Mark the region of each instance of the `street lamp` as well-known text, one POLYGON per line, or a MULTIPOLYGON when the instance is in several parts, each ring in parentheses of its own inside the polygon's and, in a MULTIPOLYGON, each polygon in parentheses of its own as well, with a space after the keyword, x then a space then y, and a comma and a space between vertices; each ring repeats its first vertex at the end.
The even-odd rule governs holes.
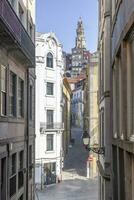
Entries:
POLYGON ((90 137, 87 132, 86 130, 83 134, 82 140, 83 138, 83 143, 85 146, 85 147, 88 151, 92 151, 97 154, 103 154, 104 156, 105 152, 105 148, 103 147, 99 147, 95 146, 97 147, 93 146, 95 147, 90 147, 90 137))

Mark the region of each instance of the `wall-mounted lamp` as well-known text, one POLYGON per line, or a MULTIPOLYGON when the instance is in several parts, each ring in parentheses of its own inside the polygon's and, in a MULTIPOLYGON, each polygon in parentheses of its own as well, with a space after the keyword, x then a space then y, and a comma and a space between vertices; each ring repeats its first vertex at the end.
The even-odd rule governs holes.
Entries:
POLYGON ((105 153, 105 148, 103 147, 98 147, 96 146, 90 147, 90 138, 86 130, 83 134, 82 140, 83 138, 83 143, 85 146, 85 147, 88 151, 92 151, 97 154, 100 154, 104 155, 105 153))

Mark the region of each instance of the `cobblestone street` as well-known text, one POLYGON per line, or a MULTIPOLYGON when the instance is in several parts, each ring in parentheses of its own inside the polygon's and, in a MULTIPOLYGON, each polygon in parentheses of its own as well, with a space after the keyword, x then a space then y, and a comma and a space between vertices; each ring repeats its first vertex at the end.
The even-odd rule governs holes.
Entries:
POLYGON ((86 176, 86 162, 88 155, 88 154, 84 148, 82 143, 82 139, 81 138, 82 132, 80 129, 74 128, 72 130, 72 136, 75 140, 75 141, 74 145, 70 148, 67 156, 65 161, 64 170, 62 176, 62 182, 58 184, 49 186, 45 190, 40 192, 40 191, 36 192, 36 199, 43 200, 47 199, 48 200, 77 200, 98 200, 98 185, 97 178, 93 180, 87 179, 86 176))

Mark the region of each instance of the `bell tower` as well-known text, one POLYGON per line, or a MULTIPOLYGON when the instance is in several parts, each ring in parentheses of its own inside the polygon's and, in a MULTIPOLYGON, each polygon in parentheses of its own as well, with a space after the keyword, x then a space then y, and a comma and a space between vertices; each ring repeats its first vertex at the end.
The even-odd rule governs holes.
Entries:
POLYGON ((82 18, 80 17, 78 23, 77 24, 76 35, 77 33, 76 39, 76 43, 75 48, 82 49, 86 49, 86 42, 84 32, 84 28, 82 18))

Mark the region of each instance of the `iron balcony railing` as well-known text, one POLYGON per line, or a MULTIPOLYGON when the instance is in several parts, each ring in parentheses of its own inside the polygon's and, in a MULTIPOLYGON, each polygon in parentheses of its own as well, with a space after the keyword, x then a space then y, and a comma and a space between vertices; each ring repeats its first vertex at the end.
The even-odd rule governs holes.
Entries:
POLYGON ((44 130, 52 130, 50 129, 55 130, 64 129, 64 123, 45 123, 41 122, 40 125, 40 131, 42 134, 44 130))
POLYGON ((10 44, 15 49, 19 49, 22 53, 23 57, 27 58, 29 66, 32 67, 35 65, 35 46, 32 40, 25 29, 20 20, 13 9, 8 0, 0 0, 0 38, 1 42, 7 42, 8 46, 10 44))

